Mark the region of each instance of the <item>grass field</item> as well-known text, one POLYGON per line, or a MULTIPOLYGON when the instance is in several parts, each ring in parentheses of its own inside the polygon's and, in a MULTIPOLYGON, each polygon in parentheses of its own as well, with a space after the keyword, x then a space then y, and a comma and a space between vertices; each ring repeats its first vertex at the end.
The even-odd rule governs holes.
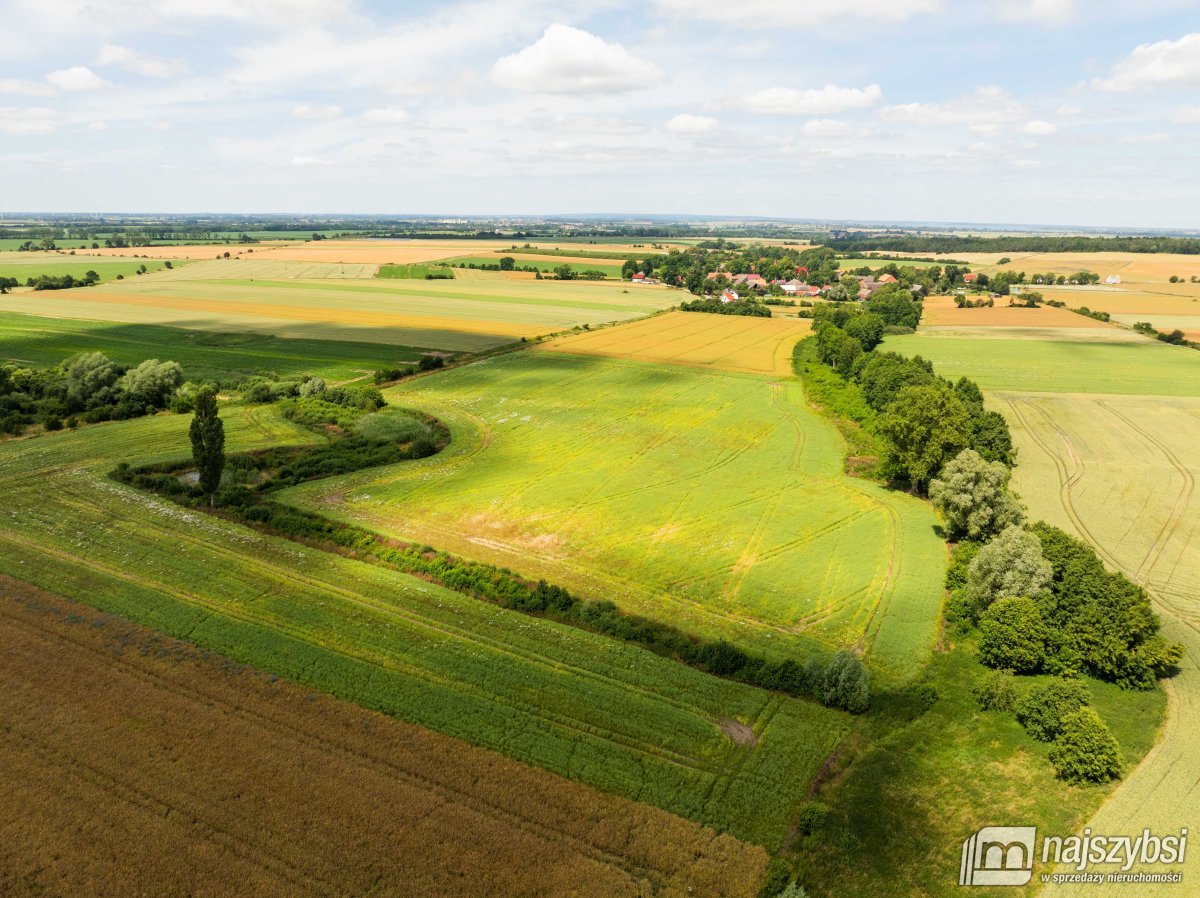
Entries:
POLYGON ((375 276, 380 279, 409 279, 416 280, 425 279, 428 274, 435 273, 444 276, 448 273, 452 279, 456 273, 445 267, 426 264, 410 264, 406 265, 385 265, 379 266, 375 276))
POLYGON ((928 504, 843 475, 843 444, 835 429, 807 408, 798 381, 538 351, 515 353, 460 368, 388 392, 395 403, 426 409, 451 424, 453 444, 442 456, 394 469, 383 468, 310 484, 280 494, 284 499, 397 536, 518 570, 706 635, 722 636, 775 657, 847 645, 862 647, 881 676, 894 681, 911 677, 929 655, 939 614, 945 554, 928 504))
POLYGON ((757 318, 686 312, 670 312, 643 320, 560 338, 538 345, 540 350, 678 364, 740 372, 791 376, 793 345, 811 331, 811 321, 807 319, 757 318))
MULTIPOLYGON (((347 340, 476 352, 584 324, 600 324, 644 315, 669 303, 668 293, 654 289, 629 290, 615 285, 494 279, 407 282, 329 278, 322 280, 275 280, 226 277, 198 280, 171 271, 124 283, 82 290, 0 296, 0 309, 28 314, 140 324, 162 324, 216 332, 249 331, 291 338, 347 340)), ((223 273, 253 270, 256 261, 222 261, 209 264, 223 273)))
POLYGON ((0 578, 0 674, 7 685, 0 693, 0 762, 6 774, 6 800, 0 813, 0 893, 17 894, 160 895, 221 894, 235 881, 239 894, 256 896, 406 894, 472 896, 483 894, 638 898, 646 894, 753 897, 767 861, 766 852, 653 808, 607 795, 463 743, 253 671, 7 577, 0 578))
POLYGON ((247 256, 238 256, 227 259, 216 259, 193 262, 188 268, 165 272, 154 280, 208 281, 213 280, 327 280, 374 279, 378 265, 358 263, 304 262, 263 259, 247 256))
MULTIPOLYGON (((119 461, 137 464, 186 456, 188 417, 167 415, 0 443, 0 489, 6 500, 0 531, 0 572, 317 689, 628 798, 648 803, 772 848, 780 843, 822 762, 854 725, 848 715, 711 676, 611 639, 503 609, 389 570, 269 537, 216 518, 197 514, 113 483, 103 475, 119 461)), ((311 440, 312 434, 281 419, 273 405, 224 409, 228 451, 311 440)))
MULTIPOLYGON (((102 283, 116 280, 118 274, 128 278, 138 277, 137 271, 143 264, 151 272, 164 270, 165 260, 138 260, 104 261, 94 258, 42 252, 38 253, 12 253, 0 258, 0 277, 14 277, 23 285, 27 279, 45 275, 61 276, 69 274, 80 280, 90 270, 96 271, 102 283)), ((175 259, 173 263, 181 267, 187 263, 175 259)))
POLYGON ((0 312, 0 361, 53 366, 72 354, 88 351, 102 351, 120 365, 133 366, 150 357, 179 361, 188 379, 238 380, 254 374, 273 373, 283 377, 311 373, 335 383, 367 377, 376 370, 417 362, 426 348, 364 343, 309 340, 292 340, 251 333, 212 333, 172 327, 47 318, 0 312))
POLYGON ((873 269, 877 269, 893 263, 901 267, 910 267, 918 269, 927 268, 944 263, 919 261, 900 257, 880 259, 859 257, 855 258, 838 259, 840 269, 844 271, 865 266, 873 269))
POLYGON ((76 249, 77 256, 154 259, 185 259, 206 260, 222 257, 227 251, 231 257, 265 251, 273 247, 269 244, 237 244, 211 243, 209 244, 158 244, 151 246, 90 249, 76 249))
POLYGON ((1048 339, 1007 339, 919 333, 908 336, 887 337, 886 348, 908 355, 920 355, 933 361, 941 374, 949 377, 970 376, 985 390, 1032 391, 1056 390, 1077 393, 1183 396, 1200 396, 1200 355, 1189 349, 1164 345, 1152 340, 1090 342, 1048 339))

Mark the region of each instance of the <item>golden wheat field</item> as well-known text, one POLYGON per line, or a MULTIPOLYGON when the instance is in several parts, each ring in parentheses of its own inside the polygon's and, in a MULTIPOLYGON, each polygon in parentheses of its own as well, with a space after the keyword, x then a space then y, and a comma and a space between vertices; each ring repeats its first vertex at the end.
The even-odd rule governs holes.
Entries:
POLYGON ((677 364, 749 373, 787 376, 792 373, 791 358, 794 345, 811 331, 811 321, 807 319, 742 317, 676 311, 633 322, 559 338, 541 345, 543 350, 677 364))

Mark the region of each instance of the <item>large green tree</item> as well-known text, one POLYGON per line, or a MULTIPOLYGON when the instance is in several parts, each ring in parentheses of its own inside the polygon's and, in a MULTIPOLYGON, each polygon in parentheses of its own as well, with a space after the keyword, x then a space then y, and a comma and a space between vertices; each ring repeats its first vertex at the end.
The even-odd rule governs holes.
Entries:
POLYGON ((223 423, 219 416, 215 389, 206 386, 197 393, 194 417, 189 430, 193 452, 193 459, 197 469, 201 491, 208 497, 210 505, 214 504, 215 496, 225 464, 223 423))
POLYGON ((968 568, 964 593, 976 613, 981 613, 997 600, 1004 598, 1028 597, 1036 600, 1048 593, 1054 570, 1042 553, 1041 544, 1037 536, 1016 525, 1006 528, 975 555, 968 568))
POLYGON ((970 417, 962 403, 943 382, 903 388, 877 421, 875 430, 884 443, 884 471, 892 477, 906 479, 918 490, 923 490, 946 462, 955 457, 968 444, 970 417))
POLYGON ((982 663, 993 668, 1021 673, 1034 673, 1040 670, 1045 662, 1048 631, 1038 606, 1028 598, 1001 598, 993 603, 983 615, 980 624, 981 637, 978 654, 982 663))
POLYGON ((987 462, 974 449, 965 449, 944 466, 939 476, 930 482, 929 493, 934 505, 945 517, 950 539, 986 540, 997 534, 1010 525, 1022 523, 1023 515, 1019 502, 1008 489, 1010 470, 999 461, 987 462))
POLYGON ((1091 707, 1084 707, 1068 715, 1062 720, 1061 731, 1049 754, 1059 777, 1073 784, 1101 783, 1120 778, 1122 768, 1119 745, 1116 739, 1100 716, 1091 707))

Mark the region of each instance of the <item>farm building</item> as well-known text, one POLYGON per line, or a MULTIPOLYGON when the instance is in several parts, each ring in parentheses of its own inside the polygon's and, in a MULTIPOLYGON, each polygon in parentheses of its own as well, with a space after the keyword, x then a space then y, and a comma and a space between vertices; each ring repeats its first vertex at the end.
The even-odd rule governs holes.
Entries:
POLYGON ((727 289, 722 292, 719 300, 723 303, 731 303, 739 300, 739 295, 731 290, 727 289))
POLYGON ((1109 285, 1115 285, 1121 283, 1121 279, 1120 275, 1112 274, 1105 279, 1105 283, 1109 285))

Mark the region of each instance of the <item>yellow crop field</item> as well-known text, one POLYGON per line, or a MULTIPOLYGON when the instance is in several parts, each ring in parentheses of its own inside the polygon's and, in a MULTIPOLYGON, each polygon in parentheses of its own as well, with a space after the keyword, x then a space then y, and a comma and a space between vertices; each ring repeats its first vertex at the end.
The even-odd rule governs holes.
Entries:
POLYGON ((167 245, 154 246, 86 249, 79 249, 75 251, 77 255, 126 257, 140 257, 170 259, 214 259, 228 252, 231 256, 263 251, 275 245, 270 243, 249 245, 243 244, 225 244, 167 245))
POLYGON ((245 256, 236 256, 229 259, 214 259, 198 262, 186 269, 178 269, 163 272, 155 280, 185 280, 189 281, 239 279, 262 279, 271 280, 294 279, 313 280, 336 279, 355 279, 364 280, 373 278, 378 268, 376 264, 366 263, 304 262, 245 256))
POLYGON ((1123 282, 1142 283, 1167 283, 1172 275, 1188 278, 1200 275, 1200 255, 1109 252, 1051 253, 1011 253, 956 253, 942 256, 947 260, 956 259, 970 263, 973 269, 989 274, 999 270, 1069 274, 1079 271, 1093 271, 1105 278, 1110 275, 1119 275, 1123 282), (1001 265, 999 261, 1004 258, 1011 260, 1001 265))
POLYGON ((275 260, 375 264, 408 264, 448 258, 461 255, 510 248, 512 240, 473 240, 371 239, 367 240, 328 240, 295 244, 258 251, 263 257, 275 260))
POLYGON ((791 356, 794 345, 810 332, 811 323, 809 319, 743 317, 677 311, 604 329, 563 337, 541 345, 540 349, 577 354, 604 356, 652 362, 661 362, 750 373, 786 376, 791 374, 791 356))
POLYGON ((951 296, 930 297, 923 303, 922 327, 963 327, 1046 328, 1070 328, 1111 329, 1115 326, 1063 309, 1047 306, 1035 308, 1019 308, 1009 307, 1005 299, 997 300, 995 307, 969 308, 958 308, 951 296))

